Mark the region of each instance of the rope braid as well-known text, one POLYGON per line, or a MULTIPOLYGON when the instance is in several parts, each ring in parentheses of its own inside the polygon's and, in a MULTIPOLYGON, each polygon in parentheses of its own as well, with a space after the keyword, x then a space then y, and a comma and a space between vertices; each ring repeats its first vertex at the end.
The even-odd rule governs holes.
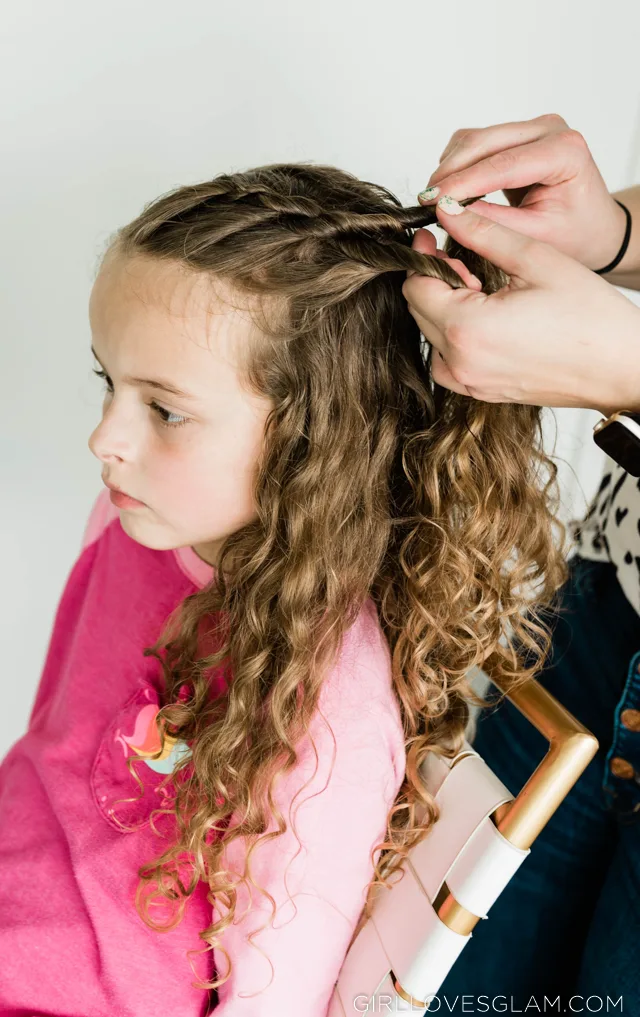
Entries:
MULTIPOLYGON (((304 194, 284 194, 270 183, 256 182, 243 183, 230 174, 221 174, 215 180, 195 185, 177 200, 170 195, 156 202, 156 215, 150 217, 135 238, 136 245, 143 248, 146 237, 153 236, 156 255, 163 227, 170 228, 173 242, 177 223, 185 226, 183 247, 185 261, 197 268, 202 268, 199 256, 213 241, 223 253, 225 244, 241 235, 250 243, 252 235, 258 236, 265 255, 253 265, 257 275, 261 261, 268 262, 270 253, 269 228, 273 224, 273 242, 285 256, 286 267, 281 276, 277 263, 272 266, 261 287, 252 272, 237 281, 265 292, 285 284, 292 297, 291 270, 293 261, 297 268, 297 281, 301 287, 311 280, 318 281, 318 266, 326 265, 324 300, 341 299, 346 295, 340 275, 333 281, 337 266, 346 265, 351 273, 358 270, 357 284, 362 285, 384 273, 413 270, 420 274, 444 280, 454 289, 466 286, 457 273, 446 261, 416 251, 411 247, 412 235, 409 231, 439 223, 434 208, 422 206, 403 207, 391 192, 379 185, 365 184, 379 192, 382 199, 396 207, 384 212, 372 211, 370 194, 359 210, 349 190, 350 210, 326 208, 318 198, 304 194), (225 223, 225 204, 236 207, 225 223), (206 208, 215 213, 215 217, 206 216, 206 208), (197 241, 198 232, 203 232, 202 242, 197 241), (238 206, 242 207, 242 217, 237 216, 238 206)), ((482 258, 472 269, 484 285, 487 265, 482 258)), ((504 277, 494 269, 494 289, 504 284, 504 277)), ((305 184, 313 183, 313 166, 304 171, 305 184)), ((459 202, 464 206, 479 199, 472 197, 459 202)), ((278 172, 281 164, 264 168, 278 172)), ((296 176, 287 164, 287 176, 296 176)))

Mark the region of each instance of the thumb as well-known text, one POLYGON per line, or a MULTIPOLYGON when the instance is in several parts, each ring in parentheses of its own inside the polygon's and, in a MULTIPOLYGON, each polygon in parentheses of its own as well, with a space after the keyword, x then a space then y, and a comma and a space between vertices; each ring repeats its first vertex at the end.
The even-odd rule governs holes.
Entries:
POLYGON ((440 224, 452 238, 494 264, 510 275, 532 283, 540 283, 548 279, 550 264, 556 253, 552 246, 519 233, 461 205, 450 196, 445 195, 437 202, 436 209, 440 224))

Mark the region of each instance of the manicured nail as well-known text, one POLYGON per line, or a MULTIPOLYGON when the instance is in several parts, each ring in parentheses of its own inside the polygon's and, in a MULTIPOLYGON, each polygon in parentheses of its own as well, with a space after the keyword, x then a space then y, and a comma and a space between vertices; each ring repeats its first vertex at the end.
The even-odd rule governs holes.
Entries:
POLYGON ((459 204, 457 200, 448 195, 444 195, 437 203, 437 206, 447 213, 456 215, 461 213, 465 210, 463 206, 459 204))
POLYGON ((424 191, 419 192, 418 197, 424 201, 429 201, 436 197, 440 192, 440 188, 437 186, 427 187, 424 191))

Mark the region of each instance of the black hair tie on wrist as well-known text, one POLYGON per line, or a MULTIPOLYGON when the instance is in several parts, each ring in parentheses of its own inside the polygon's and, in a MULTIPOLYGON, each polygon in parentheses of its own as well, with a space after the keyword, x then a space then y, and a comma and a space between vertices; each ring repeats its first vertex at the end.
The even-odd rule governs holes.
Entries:
POLYGON ((624 256, 627 250, 630 238, 632 221, 631 215, 626 206, 616 199, 614 199, 619 206, 623 209, 626 215, 626 228, 621 248, 612 262, 605 267, 598 270, 594 270, 596 274, 604 274, 610 271, 618 265, 624 256))

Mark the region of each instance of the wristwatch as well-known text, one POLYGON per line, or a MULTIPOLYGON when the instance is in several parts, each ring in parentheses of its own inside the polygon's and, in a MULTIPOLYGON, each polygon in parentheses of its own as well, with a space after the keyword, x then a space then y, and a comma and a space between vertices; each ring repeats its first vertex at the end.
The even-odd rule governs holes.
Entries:
POLYGON ((628 410, 620 410, 610 416, 599 421, 594 427, 593 439, 598 446, 627 472, 634 477, 640 477, 640 412, 635 412, 628 410))

